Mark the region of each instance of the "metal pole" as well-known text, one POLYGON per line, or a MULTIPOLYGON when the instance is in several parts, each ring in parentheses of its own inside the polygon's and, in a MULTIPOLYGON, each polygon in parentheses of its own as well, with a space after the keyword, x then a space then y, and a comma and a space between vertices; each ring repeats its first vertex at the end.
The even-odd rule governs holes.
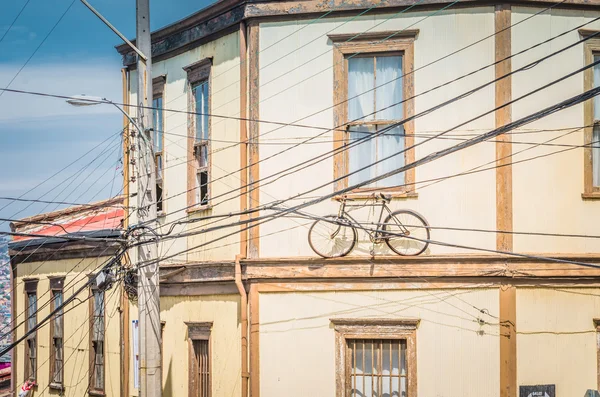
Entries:
MULTIPOLYGON (((153 227, 157 226, 155 165, 152 153, 153 126, 152 111, 148 108, 152 102, 151 41, 149 18, 149 0, 136 0, 136 43, 139 49, 148 58, 138 57, 137 65, 138 79, 137 101, 140 106, 138 110, 138 122, 146 139, 138 139, 139 149, 139 161, 138 166, 139 172, 137 197, 138 201, 138 223, 153 227)), ((138 273, 138 289, 140 370, 140 397, 161 397, 162 391, 161 350, 160 351, 161 335, 159 285, 157 254, 157 243, 148 243, 140 246, 138 250, 139 263, 145 263, 151 260, 152 265, 141 267, 138 273)))

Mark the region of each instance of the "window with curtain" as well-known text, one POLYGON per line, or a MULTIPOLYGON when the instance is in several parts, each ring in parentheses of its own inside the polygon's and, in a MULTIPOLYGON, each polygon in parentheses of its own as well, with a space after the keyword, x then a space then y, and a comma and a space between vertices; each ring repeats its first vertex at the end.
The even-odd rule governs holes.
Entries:
MULTIPOLYGON (((593 119, 594 124, 591 143, 592 149, 592 186, 596 188, 600 187, 600 97, 596 96, 593 100, 593 119)), ((600 86, 600 65, 595 65, 593 68, 593 84, 594 88, 600 86)), ((600 53, 596 53, 593 58, 595 62, 600 60, 600 53)))
MULTIPOLYGON (((38 280, 27 280, 25 283, 25 289, 27 310, 27 320, 25 323, 25 334, 32 330, 37 326, 37 286, 38 280)), ((25 377, 30 380, 35 381, 37 377, 37 331, 33 331, 26 339, 25 364, 25 377)))
MULTIPOLYGON (((404 119, 403 94, 403 54, 385 54, 383 55, 361 55, 347 58, 347 88, 348 102, 347 117, 348 121, 347 142, 355 144, 348 151, 349 173, 356 172, 348 177, 349 186, 374 178, 405 165, 405 156, 402 152, 405 147, 405 135, 403 126, 393 127, 393 124, 404 119)), ((400 173, 364 186, 387 188, 401 186, 405 183, 405 173, 400 173)))
POLYGON ((164 169, 164 150, 163 152, 164 140, 163 135, 164 131, 163 108, 163 102, 162 89, 160 93, 154 95, 152 104, 153 112, 153 124, 154 128, 153 141, 153 149, 155 161, 156 177, 156 190, 157 210, 159 213, 163 211, 163 191, 164 169))
POLYGON ((64 375, 64 322, 62 305, 64 300, 63 291, 64 278, 53 278, 49 280, 52 294, 51 307, 52 311, 59 309, 54 316, 52 320, 50 330, 51 334, 50 357, 51 361, 50 370, 51 371, 50 378, 51 380, 50 387, 62 389, 64 375))
POLYGON ((194 153, 196 169, 195 182, 195 204, 204 205, 208 204, 209 196, 209 123, 209 83, 207 79, 196 83, 192 87, 192 91, 195 104, 195 132, 194 153))
POLYGON ((91 337, 90 366, 90 392, 96 392, 103 393, 104 389, 104 378, 105 374, 104 361, 105 313, 105 298, 104 291, 92 287, 91 312, 92 310, 91 322, 92 320, 90 336, 91 337))

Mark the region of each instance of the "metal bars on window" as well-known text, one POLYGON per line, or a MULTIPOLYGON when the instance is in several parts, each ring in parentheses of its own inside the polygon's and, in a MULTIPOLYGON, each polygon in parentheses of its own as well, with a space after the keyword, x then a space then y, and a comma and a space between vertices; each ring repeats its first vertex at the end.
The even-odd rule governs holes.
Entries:
POLYGON ((192 342, 194 351, 195 363, 195 382, 197 393, 197 397, 210 397, 210 366, 209 345, 208 340, 193 340, 192 342))
POLYGON ((350 397, 408 397, 407 386, 407 339, 347 339, 349 367, 350 397))

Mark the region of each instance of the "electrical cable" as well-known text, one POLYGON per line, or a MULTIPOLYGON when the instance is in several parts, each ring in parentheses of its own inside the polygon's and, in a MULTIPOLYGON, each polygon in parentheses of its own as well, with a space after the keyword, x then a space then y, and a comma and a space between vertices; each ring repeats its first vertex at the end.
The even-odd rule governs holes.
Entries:
MULTIPOLYGON (((22 66, 15 75, 10 81, 6 87, 9 88, 22 71, 35 55, 55 29, 62 20, 64 18, 75 2, 77 0, 73 0, 68 7, 61 16, 37 47, 31 55, 22 66)), ((0 98, 4 94, 4 90, 0 92, 0 98)))
POLYGON ((30 0, 27 0, 18 13, 9 26, 0 39, 0 44, 6 36, 13 27, 16 22, 19 18, 27 6, 29 4, 30 0))

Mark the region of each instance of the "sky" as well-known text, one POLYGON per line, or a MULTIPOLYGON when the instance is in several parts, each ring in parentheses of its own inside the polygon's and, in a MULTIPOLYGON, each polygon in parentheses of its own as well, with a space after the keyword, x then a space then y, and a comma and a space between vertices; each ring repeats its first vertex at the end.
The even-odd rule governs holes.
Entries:
MULTIPOLYGON (((118 134, 122 126, 122 114, 112 106, 72 107, 60 99, 37 97, 6 92, 0 96, 0 197, 19 197, 52 201, 92 202, 118 194, 121 188, 120 139, 118 134)), ((11 84, 10 88, 64 95, 84 94, 121 102, 121 58, 114 48, 121 40, 78 0, 10 0, 0 4, 0 38, 6 33, 0 44, 0 87, 5 88, 42 42, 43 44, 11 84), (10 30, 8 28, 25 4, 23 11, 10 30), (65 16, 48 37, 48 34, 66 10, 65 16)), ((172 23, 209 5, 213 1, 203 0, 150 0, 150 18, 152 31, 172 23)), ((135 0, 88 0, 97 10, 127 37, 135 38, 135 0)), ((16 219, 65 207, 55 204, 17 202, 0 199, 0 218, 16 219)), ((8 222, 0 222, 0 231, 8 231, 8 222)))

